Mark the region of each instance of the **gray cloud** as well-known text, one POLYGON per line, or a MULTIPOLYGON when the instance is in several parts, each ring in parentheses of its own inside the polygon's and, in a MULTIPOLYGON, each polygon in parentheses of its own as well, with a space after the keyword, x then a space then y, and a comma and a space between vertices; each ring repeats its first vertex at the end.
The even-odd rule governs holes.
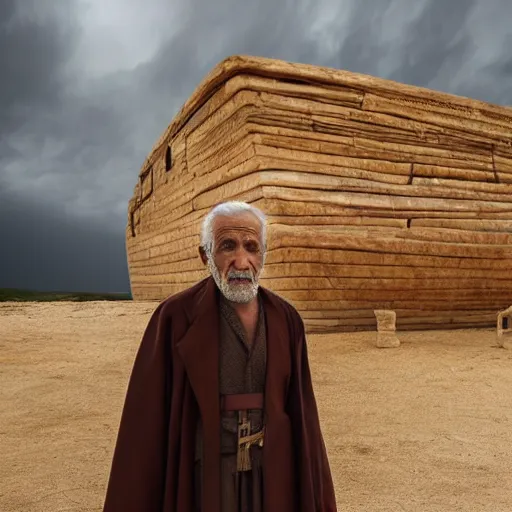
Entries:
POLYGON ((64 86, 62 82, 62 69, 66 62, 72 55, 74 44, 78 36, 78 24, 60 24, 64 11, 71 11, 73 2, 61 1, 54 2, 29 0, 23 2, 24 10, 20 10, 20 3, 15 0, 1 0, 0 5, 0 69, 2 69, 2 80, 0 80, 0 111, 1 115, 0 134, 16 131, 27 122, 34 110, 57 108, 60 102, 59 97, 64 86), (44 17, 37 11, 36 6, 41 10, 47 10, 44 17), (57 10, 57 3, 61 11, 57 10))
POLYGON ((230 54, 251 54, 351 70, 502 104, 512 105, 512 43, 508 21, 512 18, 512 4, 506 0, 418 0, 414 2, 407 0, 316 0, 240 2, 236 0, 178 0, 172 3, 167 0, 25 0, 3 0, 0 4, 0 202, 1 236, 8 232, 11 248, 0 252, 0 286, 13 282, 16 268, 27 275, 30 261, 38 261, 39 269, 24 285, 62 288, 59 279, 80 285, 68 276, 85 274, 93 288, 128 286, 124 255, 124 233, 127 202, 133 191, 139 169, 150 148, 203 77, 218 62, 230 54), (98 249, 95 258, 82 259, 78 254, 111 245, 107 254, 98 249), (108 281, 114 272, 111 258, 119 262, 120 281, 108 281), (45 238, 29 227, 43 222, 48 226, 45 238), (45 248, 49 256, 33 260, 36 247, 45 248), (96 272, 87 273, 88 262, 93 261, 96 272), (52 235, 52 224, 62 236, 52 235), (68 247, 81 247, 75 253, 68 247))
POLYGON ((2 236, 2 248, 0 262, 0 287, 45 290, 87 292, 128 292, 128 274, 124 243, 124 233, 120 230, 110 229, 91 223, 78 223, 62 216, 58 207, 36 201, 31 202, 29 209, 23 199, 13 194, 6 195, 0 194, 1 207, 0 224, 0 232, 2 236))
POLYGON ((451 72, 458 67, 459 63, 463 62, 470 58, 475 49, 475 43, 472 41, 468 21, 476 6, 477 0, 451 0, 449 9, 441 2, 428 2, 418 18, 408 26, 404 33, 404 40, 408 42, 403 48, 401 66, 390 76, 397 81, 405 81, 412 84, 447 90, 451 90, 451 72))

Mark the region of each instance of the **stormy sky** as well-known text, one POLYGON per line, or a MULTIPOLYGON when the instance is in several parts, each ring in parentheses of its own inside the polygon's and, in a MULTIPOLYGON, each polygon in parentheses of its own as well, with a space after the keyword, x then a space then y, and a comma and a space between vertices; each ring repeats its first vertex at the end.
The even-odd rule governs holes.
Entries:
POLYGON ((512 105, 512 1, 502 0, 267 0, 0 0, 0 286, 50 290, 120 292, 129 290, 124 237, 128 204, 142 163, 153 145, 202 78, 219 61, 232 54, 251 54, 350 70, 506 105, 512 105))

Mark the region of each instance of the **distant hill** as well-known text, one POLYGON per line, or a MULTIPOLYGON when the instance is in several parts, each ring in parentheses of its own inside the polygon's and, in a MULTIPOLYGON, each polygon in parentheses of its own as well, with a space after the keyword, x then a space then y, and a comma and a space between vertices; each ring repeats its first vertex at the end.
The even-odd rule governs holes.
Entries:
POLYGON ((88 293, 78 292, 60 291, 48 292, 8 288, 0 288, 0 302, 13 301, 35 302, 42 301, 75 301, 79 302, 86 301, 99 301, 103 300, 108 301, 133 300, 130 293, 88 293))

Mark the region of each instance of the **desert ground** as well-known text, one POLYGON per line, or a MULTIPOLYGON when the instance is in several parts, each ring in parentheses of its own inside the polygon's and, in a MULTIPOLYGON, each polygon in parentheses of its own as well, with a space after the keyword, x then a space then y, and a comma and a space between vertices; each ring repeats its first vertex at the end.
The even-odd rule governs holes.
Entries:
MULTIPOLYGON (((376 349, 374 332, 308 336, 310 361, 325 439, 334 477, 340 511, 409 512, 436 512, 475 511, 510 512, 512 508, 512 351, 497 346, 494 329, 398 333, 400 348, 376 349)), ((135 353, 148 320, 157 303, 152 302, 16 303, 0 303, 0 454, 0 511, 5 512, 101 511, 124 396, 135 353)))

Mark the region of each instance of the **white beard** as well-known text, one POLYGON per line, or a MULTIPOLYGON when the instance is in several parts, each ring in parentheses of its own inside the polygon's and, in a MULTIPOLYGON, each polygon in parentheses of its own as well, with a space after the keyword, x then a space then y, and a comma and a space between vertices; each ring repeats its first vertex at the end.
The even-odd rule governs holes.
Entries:
POLYGON ((225 298, 232 302, 243 304, 248 303, 257 296, 259 285, 259 274, 255 275, 250 271, 236 271, 232 270, 228 272, 227 279, 223 279, 217 267, 210 257, 208 257, 208 267, 213 278, 219 289, 225 298), (249 283, 240 284, 230 283, 229 278, 245 278, 250 279, 249 283))

